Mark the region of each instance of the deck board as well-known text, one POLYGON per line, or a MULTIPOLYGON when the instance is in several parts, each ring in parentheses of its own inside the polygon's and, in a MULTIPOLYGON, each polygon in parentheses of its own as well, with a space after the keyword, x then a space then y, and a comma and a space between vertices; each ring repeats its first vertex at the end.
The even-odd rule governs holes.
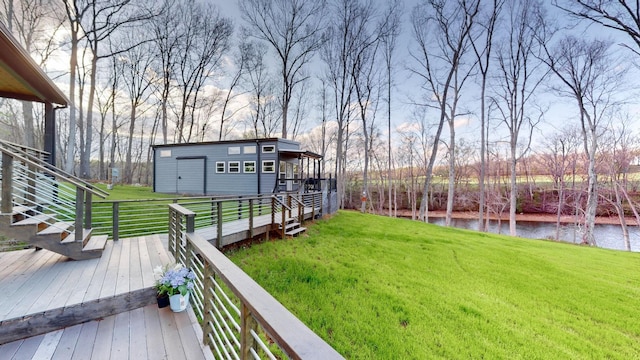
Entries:
POLYGON ((116 269, 117 271, 116 282, 114 290, 114 294, 120 294, 125 293, 129 291, 130 261, 131 253, 130 255, 132 241, 124 241, 121 243, 122 249, 120 255, 119 264, 116 269))
POLYGON ((23 359, 32 359, 37 350, 45 336, 45 334, 24 339, 26 340, 20 340, 20 344, 19 348, 10 359, 16 359, 14 360, 23 359))
POLYGON ((1 281, 3 290, 0 299, 0 309, 6 309, 6 312, 0 310, 0 319, 4 319, 9 310, 8 303, 13 301, 14 294, 21 288, 26 289, 29 285, 31 277, 37 274, 37 270, 45 263, 53 258, 56 254, 46 251, 22 250, 26 253, 22 261, 14 266, 6 268, 2 271, 3 276, 1 281), (4 272, 8 272, 7 276, 4 272))
POLYGON ((94 345, 96 341, 96 337, 99 323, 98 321, 91 321, 80 325, 81 330, 76 343, 71 360, 81 360, 90 359, 92 354, 94 345))
POLYGON ((108 265, 115 247, 117 245, 115 241, 108 241, 104 251, 89 281, 88 285, 87 290, 83 299, 83 302, 91 301, 99 298, 103 283, 106 276, 107 272, 108 265))
POLYGON ((118 269, 120 262, 120 257, 122 250, 122 244, 119 239, 118 244, 114 244, 114 247, 105 272, 104 280, 101 287, 99 294, 99 298, 106 298, 115 295, 116 286, 118 275, 118 269))
POLYGON ((67 360, 72 358, 75 349, 77 344, 80 333, 82 329, 82 323, 74 326, 64 329, 63 333, 53 355, 52 360, 67 360))

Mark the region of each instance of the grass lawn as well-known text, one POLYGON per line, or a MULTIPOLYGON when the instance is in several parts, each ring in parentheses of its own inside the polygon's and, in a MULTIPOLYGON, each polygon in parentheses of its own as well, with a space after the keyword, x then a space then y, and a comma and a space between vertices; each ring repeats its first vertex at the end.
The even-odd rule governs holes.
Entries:
MULTIPOLYGON (((108 190, 106 184, 95 184, 95 186, 109 193, 109 197, 105 200, 127 200, 152 199, 173 198, 178 197, 178 195, 172 194, 165 194, 153 192, 153 188, 146 186, 118 185, 114 185, 113 189, 108 190)), ((94 201, 99 201, 99 198, 95 198, 94 201)))
POLYGON ((229 254, 230 258, 345 357, 351 359, 469 358, 474 359, 636 359, 640 358, 640 254, 614 251, 536 240, 529 240, 442 227, 406 220, 342 211, 331 219, 319 221, 310 227, 307 236, 284 241, 268 242, 229 254))

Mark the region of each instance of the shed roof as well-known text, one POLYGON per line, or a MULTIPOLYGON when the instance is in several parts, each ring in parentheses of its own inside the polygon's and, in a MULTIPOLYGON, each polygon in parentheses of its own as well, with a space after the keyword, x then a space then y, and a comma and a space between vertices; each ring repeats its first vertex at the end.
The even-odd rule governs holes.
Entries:
POLYGON ((0 67, 0 97, 54 104, 67 106, 69 101, 59 88, 55 85, 39 66, 35 63, 28 53, 22 48, 4 25, 0 22, 0 67))
POLYGON ((305 150, 285 149, 279 149, 279 153, 283 154, 296 156, 300 155, 301 156, 310 158, 321 159, 322 155, 309 151, 305 150))

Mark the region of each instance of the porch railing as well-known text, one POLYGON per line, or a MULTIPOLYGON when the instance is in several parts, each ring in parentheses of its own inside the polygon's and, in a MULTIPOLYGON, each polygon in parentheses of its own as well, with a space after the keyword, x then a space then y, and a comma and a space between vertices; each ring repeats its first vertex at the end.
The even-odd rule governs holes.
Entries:
POLYGON ((245 220, 250 239, 253 235, 253 230, 259 225, 258 220, 270 214, 270 224, 284 226, 287 219, 300 216, 299 210, 304 216, 304 207, 311 208, 311 218, 315 218, 322 210, 322 193, 316 193, 272 195, 198 197, 156 199, 144 200, 110 200, 93 202, 93 230, 95 234, 106 234, 115 240, 124 238, 168 232, 167 220, 168 216, 168 204, 179 204, 197 214, 195 225, 195 229, 216 228, 217 247, 222 247, 222 238, 227 226, 239 220, 245 220))
POLYGON ((169 209, 169 249, 176 261, 193 270, 196 274, 195 287, 192 293, 193 307, 199 318, 203 333, 204 341, 218 358, 235 359, 273 359, 285 357, 293 359, 343 359, 341 355, 291 313, 265 290, 205 239, 195 233, 196 213, 178 204, 170 204, 169 209))
POLYGON ((25 218, 39 216, 42 221, 55 228, 61 222, 69 222, 74 224, 75 234, 75 240, 81 240, 85 233, 79 229, 87 229, 91 227, 92 217, 91 206, 94 196, 105 198, 108 194, 95 186, 83 180, 52 166, 44 160, 48 153, 0 140, 1 164, 0 180, 2 184, 0 207, 1 213, 19 213, 25 218))

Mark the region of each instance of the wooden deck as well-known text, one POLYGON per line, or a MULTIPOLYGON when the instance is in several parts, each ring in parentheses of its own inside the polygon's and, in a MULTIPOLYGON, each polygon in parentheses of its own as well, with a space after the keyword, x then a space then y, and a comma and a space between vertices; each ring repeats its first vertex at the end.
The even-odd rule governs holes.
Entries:
MULTIPOLYGON (((257 235, 260 235, 269 232, 273 226, 271 213, 253 217, 253 228, 250 228, 249 219, 247 218, 226 222, 222 224, 222 240, 220 247, 232 244, 236 242, 252 238, 257 235)), ((217 226, 209 226, 194 230, 197 234, 214 243, 218 232, 217 226)), ((320 208, 305 207, 303 213, 304 220, 310 220, 314 214, 319 214, 321 210, 320 208)), ((280 223, 282 216, 282 212, 277 212, 274 216, 276 225, 280 223)))
POLYGON ((195 329, 198 325, 192 311, 178 313, 174 313, 168 308, 158 309, 156 305, 149 305, 142 308, 110 316, 103 319, 80 324, 22 340, 0 345, 0 360, 47 359, 150 359, 174 359, 178 360, 189 359, 213 359, 211 352, 202 346, 202 334, 195 329))
POLYGON ((68 351, 84 355, 77 358, 123 358, 140 359, 184 358, 207 359, 206 352, 197 346, 198 351, 191 353, 191 349, 202 341, 197 339, 187 312, 175 314, 168 309, 156 309, 153 270, 155 266, 171 263, 172 259, 163 244, 160 235, 142 237, 109 242, 101 258, 81 261, 73 261, 64 256, 45 250, 28 250, 0 253, 0 345, 0 359, 56 358, 71 358, 68 351))

